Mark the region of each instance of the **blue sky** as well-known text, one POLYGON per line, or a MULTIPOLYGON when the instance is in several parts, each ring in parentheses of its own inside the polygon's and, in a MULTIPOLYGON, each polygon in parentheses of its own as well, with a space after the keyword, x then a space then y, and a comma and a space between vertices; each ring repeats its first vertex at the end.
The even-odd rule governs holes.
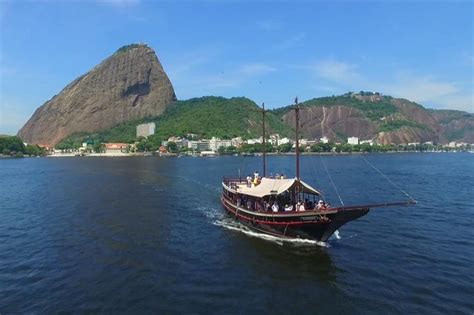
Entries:
POLYGON ((2 1, 0 5, 0 134, 15 134, 38 107, 55 95, 70 81, 89 70, 122 46, 130 43, 143 42, 154 48, 180 99, 207 95, 244 96, 272 108, 290 104, 297 94, 301 100, 322 96, 342 94, 348 91, 371 90, 419 102, 427 107, 474 111, 473 88, 473 2, 364 2, 248 1, 166 2, 133 0, 101 1, 2 1))

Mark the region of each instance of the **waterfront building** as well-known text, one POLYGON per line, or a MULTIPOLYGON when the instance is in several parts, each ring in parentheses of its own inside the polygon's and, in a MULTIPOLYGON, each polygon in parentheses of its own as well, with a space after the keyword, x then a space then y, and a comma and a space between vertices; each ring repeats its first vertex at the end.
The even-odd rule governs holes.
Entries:
POLYGON ((235 137, 237 138, 232 138, 231 141, 231 145, 236 147, 240 147, 243 143, 244 142, 242 138, 240 137, 235 137))
POLYGON ((283 138, 279 139, 278 144, 279 145, 290 143, 294 142, 290 139, 286 137, 283 138))
POLYGON ((105 143, 105 153, 108 154, 126 153, 128 149, 129 145, 130 144, 124 143, 105 143))
POLYGON ((167 146, 169 142, 173 142, 176 143, 179 148, 186 147, 188 146, 188 140, 185 139, 180 137, 172 136, 171 138, 170 136, 166 142, 166 144, 167 146))
POLYGON ((216 152, 211 150, 212 151, 201 151, 201 156, 215 156, 216 154, 216 152))
POLYGON ((143 137, 147 138, 149 136, 154 134, 156 126, 154 122, 150 123, 147 123, 138 125, 136 128, 136 132, 137 138, 139 137, 143 137))
POLYGON ((362 140, 361 139, 360 144, 369 144, 371 147, 374 143, 373 140, 362 140))
POLYGON ((352 145, 356 145, 359 144, 359 138, 357 137, 350 137, 347 139, 347 143, 352 145))
POLYGON ((272 134, 271 136, 270 134, 269 142, 270 142, 272 146, 277 146, 279 143, 280 135, 278 134, 272 134))
POLYGON ((320 140, 320 142, 325 144, 329 142, 329 139, 325 136, 324 136, 318 140, 320 140))
POLYGON ((210 144, 209 140, 203 139, 204 140, 194 141, 188 141, 188 149, 191 149, 200 152, 204 151, 208 151, 210 148, 210 144))
POLYGON ((258 144, 262 143, 263 139, 261 136, 260 138, 250 139, 247 140, 247 144, 251 144, 251 145, 255 144, 259 143, 258 144))
POLYGON ((209 149, 212 151, 217 152, 220 147, 228 147, 232 145, 231 140, 221 140, 220 138, 212 137, 211 141, 210 139, 209 142, 209 149))

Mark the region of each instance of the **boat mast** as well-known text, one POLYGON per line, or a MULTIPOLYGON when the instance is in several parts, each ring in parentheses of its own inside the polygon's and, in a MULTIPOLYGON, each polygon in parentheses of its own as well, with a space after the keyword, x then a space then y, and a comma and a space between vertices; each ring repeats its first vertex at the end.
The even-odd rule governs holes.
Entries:
POLYGON ((263 176, 265 179, 266 175, 266 150, 265 131, 265 106, 263 102, 262 105, 262 114, 263 118, 262 123, 262 134, 263 142, 262 140, 263 146, 263 176))
POLYGON ((299 182, 300 177, 300 173, 299 154, 299 136, 298 132, 299 126, 299 109, 298 97, 296 97, 295 100, 295 108, 294 106, 295 114, 296 126, 295 130, 296 142, 296 149, 295 147, 296 155, 296 178, 299 182))

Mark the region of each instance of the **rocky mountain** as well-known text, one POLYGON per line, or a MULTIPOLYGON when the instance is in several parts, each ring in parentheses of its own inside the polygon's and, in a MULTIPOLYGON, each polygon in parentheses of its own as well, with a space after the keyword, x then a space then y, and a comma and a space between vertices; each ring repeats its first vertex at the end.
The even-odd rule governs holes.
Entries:
MULTIPOLYGON (((364 139, 373 139, 383 144, 421 142, 432 141, 438 143, 446 143, 453 140, 474 143, 474 115, 466 112, 457 111, 429 110, 416 103, 402 99, 363 92, 361 93, 350 93, 340 96, 317 98, 301 103, 300 120, 303 136, 310 138, 319 138, 325 136, 334 141, 345 141, 347 137, 354 136, 364 139)), ((290 105, 274 111, 283 121, 290 125, 294 125, 295 117, 290 105)))
POLYGON ((106 129, 126 121, 151 116, 157 116, 164 112, 168 105, 174 102, 176 98, 173 87, 155 53, 150 47, 140 44, 131 44, 123 47, 90 71, 71 82, 57 95, 37 109, 33 115, 17 134, 26 142, 36 144, 51 146, 56 144, 61 140, 74 133, 89 132, 106 129))

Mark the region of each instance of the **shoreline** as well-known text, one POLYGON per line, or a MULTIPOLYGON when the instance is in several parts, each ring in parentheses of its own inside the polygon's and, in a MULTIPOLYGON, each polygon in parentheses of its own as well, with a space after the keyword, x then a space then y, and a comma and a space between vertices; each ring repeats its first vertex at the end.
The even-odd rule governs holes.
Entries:
MULTIPOLYGON (((162 158, 177 157, 208 157, 210 156, 192 155, 169 155, 163 156, 146 153, 128 153, 116 154, 94 153, 92 154, 83 155, 69 154, 58 154, 42 156, 48 158, 76 158, 99 157, 103 158, 120 157, 158 157, 162 158)), ((299 154, 302 156, 313 156, 317 155, 328 156, 337 156, 358 155, 381 154, 399 154, 408 153, 412 154, 419 153, 471 153, 468 151, 389 151, 385 152, 303 152, 299 154)), ((236 156, 234 155, 214 155, 211 157, 262 157, 263 153, 256 153, 253 155, 246 155, 240 154, 236 156)), ((293 152, 279 153, 272 152, 265 154, 268 156, 294 156, 297 154, 293 152)), ((10 158, 9 156, 4 158, 10 158)))

